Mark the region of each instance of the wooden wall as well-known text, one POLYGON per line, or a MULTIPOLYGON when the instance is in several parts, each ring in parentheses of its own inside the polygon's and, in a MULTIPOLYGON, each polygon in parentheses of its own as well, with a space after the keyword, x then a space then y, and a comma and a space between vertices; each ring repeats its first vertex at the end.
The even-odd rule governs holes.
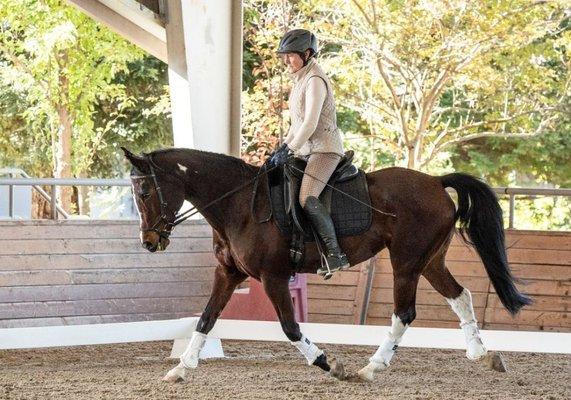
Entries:
MULTIPOLYGON (((202 311, 210 291, 215 260, 212 254, 211 228, 202 221, 189 222, 177 227, 170 246, 166 252, 152 254, 143 249, 139 243, 137 222, 130 221, 0 221, 0 328, 10 327, 130 321, 186 317, 202 311)), ((571 302, 571 232, 508 231, 509 260, 516 275, 529 281, 522 289, 534 297, 535 303, 513 318, 503 309, 496 296, 477 254, 455 238, 448 253, 447 263, 457 280, 472 291, 475 309, 480 325, 487 329, 506 329, 571 331, 569 307, 571 302)), ((392 294, 392 273, 387 251, 383 252, 374 259, 335 276, 327 282, 314 275, 308 277, 309 322, 358 323, 363 304, 368 268, 375 267, 373 286, 366 320, 367 324, 388 324, 393 309, 392 294)), ((421 277, 417 298, 417 326, 458 327, 458 321, 443 298, 421 277)))
POLYGON ((188 222, 177 227, 170 246, 167 252, 152 254, 142 248, 138 238, 138 223, 131 221, 73 221, 0 221, 0 328, 150 320, 186 317, 202 310, 210 292, 215 261, 212 252, 211 228, 202 222, 188 222))
MULTIPOLYGON (((447 256, 447 265, 457 280, 472 292, 475 312, 481 326, 487 329, 501 329, 571 331, 570 297, 571 281, 571 232, 507 231, 508 255, 514 275, 527 281, 528 285, 518 285, 523 291, 533 296, 534 304, 525 308, 514 319, 507 313, 497 298, 477 253, 463 244, 458 238, 454 239, 447 256)), ((326 282, 316 276, 309 277, 309 321, 316 322, 358 323, 362 304, 367 271, 371 264, 367 262, 335 277, 326 282)), ((393 307, 393 279, 391 266, 386 249, 373 260, 375 271, 366 324, 389 325, 393 307)), ((417 294, 417 317, 413 326, 458 327, 458 320, 446 302, 422 277, 417 294)))

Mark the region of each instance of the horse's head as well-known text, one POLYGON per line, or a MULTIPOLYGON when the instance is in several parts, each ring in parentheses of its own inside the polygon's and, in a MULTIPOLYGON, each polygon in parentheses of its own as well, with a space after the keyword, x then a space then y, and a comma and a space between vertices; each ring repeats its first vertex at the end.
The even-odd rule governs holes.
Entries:
POLYGON ((133 195, 140 217, 140 239, 143 247, 152 252, 165 250, 170 242, 169 237, 173 228, 177 213, 184 201, 185 195, 181 178, 170 174, 156 164, 150 155, 139 156, 122 147, 126 157, 132 165, 131 178, 133 195))

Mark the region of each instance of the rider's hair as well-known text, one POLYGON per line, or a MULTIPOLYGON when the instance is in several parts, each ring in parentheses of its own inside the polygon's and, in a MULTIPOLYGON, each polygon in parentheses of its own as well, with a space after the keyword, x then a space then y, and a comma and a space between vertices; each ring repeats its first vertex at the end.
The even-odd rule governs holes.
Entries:
POLYGON ((316 56, 316 53, 310 48, 309 47, 306 51, 310 50, 309 51, 309 54, 306 59, 305 52, 296 52, 294 53, 298 54, 303 61, 303 66, 307 65, 307 64, 311 58, 316 56))

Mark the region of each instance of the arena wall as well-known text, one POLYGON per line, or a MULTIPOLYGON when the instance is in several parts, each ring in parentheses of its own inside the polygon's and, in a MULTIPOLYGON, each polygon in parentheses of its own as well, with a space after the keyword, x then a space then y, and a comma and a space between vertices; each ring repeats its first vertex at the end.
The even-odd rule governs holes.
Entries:
MULTIPOLYGON (((533 296, 534 304, 525 308, 514 318, 507 313, 499 301, 475 250, 467 246, 456 236, 447 255, 447 265, 457 280, 472 292, 475 312, 481 327, 488 329, 571 331, 571 322, 569 310, 571 303, 571 232, 549 232, 508 230, 506 234, 509 259, 514 275, 526 281, 526 285, 518 285, 522 291, 533 296)), ((335 277, 326 282, 315 276, 309 277, 309 320, 313 322, 329 322, 358 323, 364 297, 368 268, 374 268, 373 287, 366 316, 366 324, 388 325, 393 308, 393 276, 388 253, 385 249, 375 258, 335 277)), ((417 295, 417 318, 413 325, 429 327, 458 327, 458 320, 444 299, 428 283, 425 279, 421 278, 417 295)))
POLYGON ((191 316, 204 309, 210 291, 215 261, 212 251, 212 235, 210 227, 202 222, 187 222, 177 228, 168 252, 152 254, 142 248, 138 238, 138 223, 131 221, 0 221, 0 328, 33 326, 63 325, 169 319, 191 316))
MULTIPOLYGON (((194 315, 204 308, 210 291, 215 260, 212 254, 211 228, 202 221, 187 222, 177 228, 167 252, 152 254, 141 248, 138 238, 138 224, 133 221, 2 221, 0 225, 0 328, 168 319, 194 315)), ((447 258, 448 266, 460 283, 472 291, 475 310, 481 326, 486 329, 501 329, 571 331, 571 323, 569 314, 571 278, 571 232, 507 231, 509 257, 515 275, 528 281, 521 289, 534 297, 535 303, 513 318, 503 309, 492 288, 477 254, 455 238, 447 258)), ((392 274, 387 252, 383 251, 379 256, 325 281, 315 275, 308 278, 309 322, 359 323, 365 297, 368 269, 374 268, 373 286, 366 316, 366 324, 388 324, 392 309, 392 274)), ((417 300, 417 326, 457 327, 458 323, 444 299, 421 277, 417 300)))

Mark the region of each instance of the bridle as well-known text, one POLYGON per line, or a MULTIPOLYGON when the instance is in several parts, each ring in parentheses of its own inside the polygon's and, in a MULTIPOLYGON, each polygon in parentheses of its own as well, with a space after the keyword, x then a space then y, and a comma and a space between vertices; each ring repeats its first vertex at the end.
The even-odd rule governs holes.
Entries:
MULTIPOLYGON (((155 171, 158 170, 166 175, 175 177, 185 186, 185 182, 175 175, 170 174, 155 164, 150 154, 144 154, 150 170, 150 174, 140 175, 132 175, 130 179, 146 179, 151 178, 158 197, 160 208, 160 215, 151 227, 142 231, 143 233, 150 232, 155 232, 162 239, 169 239, 173 229, 179 224, 196 214, 201 212, 194 206, 182 213, 174 216, 174 221, 170 222, 167 216, 167 203, 164 199, 161 188, 158 183, 157 177, 155 171), (162 228, 158 229, 162 221, 162 228)), ((254 178, 241 185, 210 202, 200 208, 203 210, 255 182, 253 193, 252 206, 252 214, 258 185, 258 179, 262 176, 272 171, 276 166, 268 168, 265 164, 258 172, 254 178)), ((266 220, 260 221, 260 223, 269 221, 271 214, 266 220)))
POLYGON ((160 208, 160 214, 159 216, 151 227, 142 231, 143 233, 154 232, 162 239, 169 239, 171 233, 174 227, 181 222, 177 222, 178 217, 176 216, 173 222, 169 222, 167 215, 167 203, 164 199, 161 188, 158 183, 155 171, 155 169, 162 171, 152 160, 151 155, 146 155, 146 160, 148 163, 150 170, 150 174, 131 176, 131 179, 143 179, 152 178, 153 185, 158 197, 160 208), (158 229, 161 222, 163 223, 162 228, 158 229))

